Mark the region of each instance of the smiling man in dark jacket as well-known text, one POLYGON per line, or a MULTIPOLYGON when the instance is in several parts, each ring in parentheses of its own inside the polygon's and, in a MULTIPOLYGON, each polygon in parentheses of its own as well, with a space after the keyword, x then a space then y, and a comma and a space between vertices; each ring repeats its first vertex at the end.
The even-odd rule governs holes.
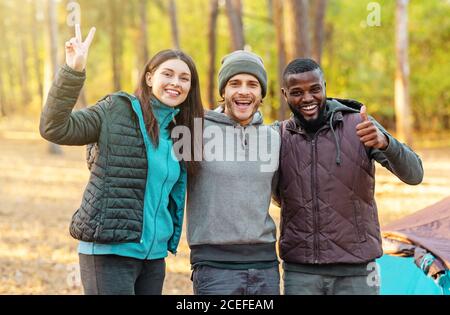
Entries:
POLYGON ((371 277, 375 259, 382 255, 380 229, 374 196, 375 178, 375 160, 406 183, 414 186, 423 180, 423 170, 421 160, 411 149, 394 138, 377 122, 367 115, 365 106, 355 101, 332 99, 327 99, 325 81, 320 66, 311 59, 296 59, 289 64, 283 74, 283 94, 293 114, 292 118, 281 123, 280 129, 282 140, 280 155, 279 182, 275 198, 281 205, 281 235, 279 243, 280 255, 283 260, 285 294, 379 294, 379 285, 371 277))

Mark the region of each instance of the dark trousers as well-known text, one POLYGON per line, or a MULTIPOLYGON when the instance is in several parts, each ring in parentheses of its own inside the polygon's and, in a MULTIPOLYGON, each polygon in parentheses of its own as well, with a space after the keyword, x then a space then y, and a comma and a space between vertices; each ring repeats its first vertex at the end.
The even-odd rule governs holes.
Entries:
POLYGON ((212 267, 205 265, 196 266, 192 275, 194 295, 280 295, 280 277, 278 267, 274 267, 266 269, 249 269, 241 270, 221 269, 212 267))
POLYGON ((165 259, 147 260, 143 260, 113 255, 89 255, 79 254, 80 271, 82 284, 86 295, 161 295, 165 276, 165 259))
POLYGON ((283 277, 284 283, 284 294, 287 295, 379 295, 379 284, 371 284, 368 280, 368 276, 329 276, 289 271, 284 271, 283 277))

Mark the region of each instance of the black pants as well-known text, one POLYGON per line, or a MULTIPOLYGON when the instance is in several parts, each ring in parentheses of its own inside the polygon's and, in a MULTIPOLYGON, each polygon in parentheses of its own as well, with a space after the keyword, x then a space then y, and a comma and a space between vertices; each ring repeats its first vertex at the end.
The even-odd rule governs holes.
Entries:
POLYGON ((369 276, 329 276, 314 274, 310 274, 291 271, 284 271, 283 277, 284 283, 284 294, 287 295, 379 295, 379 290, 380 290, 378 282, 371 284, 369 276))
POLYGON ((247 269, 241 270, 221 269, 212 267, 205 265, 195 267, 192 275, 193 285, 193 290, 195 295, 280 295, 280 279, 278 266, 266 269, 247 269))
POLYGON ((165 259, 147 260, 143 260, 113 255, 89 255, 79 254, 80 270, 83 287, 86 295, 161 295, 165 276, 165 259))

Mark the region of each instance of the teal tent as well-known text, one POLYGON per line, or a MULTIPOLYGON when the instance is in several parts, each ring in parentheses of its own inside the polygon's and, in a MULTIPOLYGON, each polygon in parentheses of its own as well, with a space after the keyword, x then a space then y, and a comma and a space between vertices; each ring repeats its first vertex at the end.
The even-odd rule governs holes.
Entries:
POLYGON ((396 221, 382 228, 383 246, 384 255, 377 260, 381 278, 380 289, 381 294, 398 295, 450 295, 450 196, 441 201, 396 221))

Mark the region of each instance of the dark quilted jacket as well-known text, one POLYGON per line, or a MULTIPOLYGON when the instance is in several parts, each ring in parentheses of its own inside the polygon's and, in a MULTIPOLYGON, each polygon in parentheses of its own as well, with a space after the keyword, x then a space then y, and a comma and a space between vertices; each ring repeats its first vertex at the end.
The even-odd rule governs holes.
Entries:
MULTIPOLYGON (((116 243, 139 242, 142 235, 144 199, 147 174, 147 158, 144 142, 137 118, 129 101, 133 96, 122 93, 107 96, 94 106, 71 113, 86 76, 65 66, 60 69, 49 93, 48 100, 41 116, 40 129, 41 135, 49 141, 63 145, 83 145, 94 143, 98 146, 98 152, 90 164, 91 175, 83 196, 81 206, 73 216, 70 228, 71 235, 78 240, 100 243, 116 243)), ((169 243, 169 249, 174 253, 181 234, 182 214, 171 199, 169 210, 176 225, 174 229, 174 238, 169 243)))
MULTIPOLYGON (((315 264, 348 263, 356 264, 368 262, 382 255, 380 231, 376 204, 374 199, 375 175, 374 161, 356 134, 356 125, 362 121, 358 112, 336 101, 328 101, 328 123, 322 127, 311 140, 293 118, 281 124, 282 143, 280 157, 280 179, 278 189, 282 212, 280 245, 280 256, 286 263, 315 264)), ((418 178, 422 179, 423 173, 421 164, 417 163, 418 178)), ((386 133, 392 146, 397 145, 398 142, 386 133)), ((384 157, 379 160, 390 168, 384 157)), ((410 157, 416 159, 413 151, 410 157)), ((382 155, 381 151, 375 154, 382 155)))

